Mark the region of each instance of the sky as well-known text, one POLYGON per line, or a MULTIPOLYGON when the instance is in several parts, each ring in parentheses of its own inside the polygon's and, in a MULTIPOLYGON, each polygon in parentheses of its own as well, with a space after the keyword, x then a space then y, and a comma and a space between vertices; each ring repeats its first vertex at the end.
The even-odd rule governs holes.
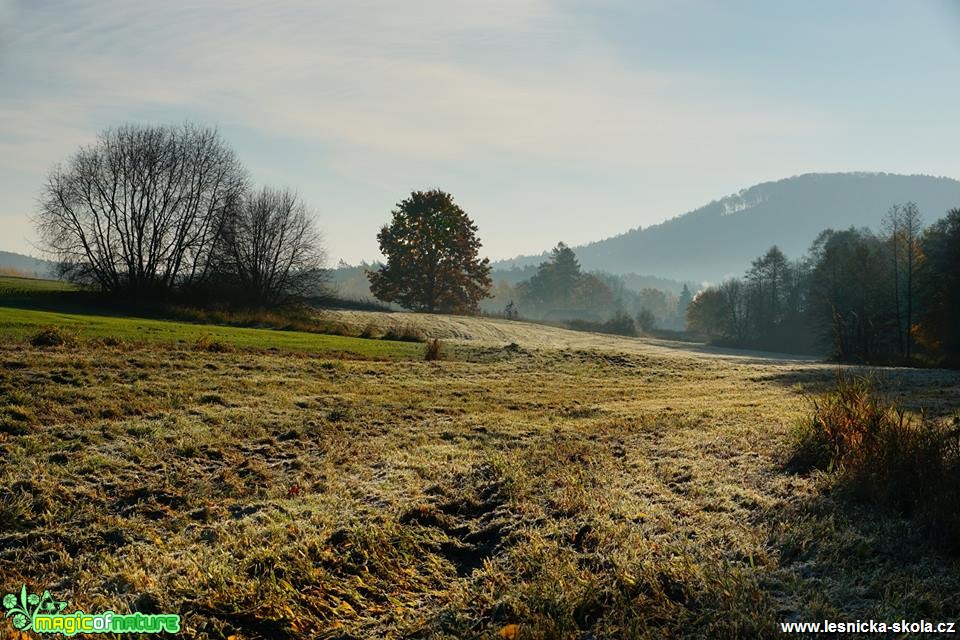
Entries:
POLYGON ((541 252, 560 241, 576 245, 660 222, 759 182, 818 171, 880 171, 960 177, 960 0, 805 2, 662 0, 271 0, 95 1, 0 0, 0 249, 42 256, 31 221, 46 174, 105 128, 124 123, 199 123, 216 125, 238 154, 256 183, 295 188, 311 208, 326 239, 331 264, 379 258, 375 235, 397 203, 417 188, 448 190, 478 225, 486 256, 496 259, 541 252))

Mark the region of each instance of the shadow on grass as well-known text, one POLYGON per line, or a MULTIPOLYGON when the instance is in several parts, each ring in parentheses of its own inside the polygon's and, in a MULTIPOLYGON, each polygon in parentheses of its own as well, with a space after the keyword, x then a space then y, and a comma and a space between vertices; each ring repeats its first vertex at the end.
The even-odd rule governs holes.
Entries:
POLYGON ((960 371, 937 369, 925 369, 870 367, 850 365, 835 365, 816 368, 802 368, 782 370, 760 374, 754 380, 758 382, 767 382, 794 389, 797 393, 812 398, 829 391, 834 387, 839 371, 856 376, 869 376, 874 379, 879 391, 905 409, 915 412, 924 411, 929 415, 935 417, 951 415, 960 409, 960 371))
MULTIPOLYGON (((926 390, 935 380, 896 370, 860 377, 838 370, 828 392, 811 399, 811 413, 797 424, 790 458, 784 462, 783 471, 805 481, 811 493, 791 499, 787 508, 772 522, 771 545, 780 557, 772 582, 784 618, 800 621, 870 619, 882 621, 954 620, 960 612, 960 521, 957 517, 957 500, 960 490, 960 417, 935 417, 930 410, 906 411, 904 402, 890 400, 892 389, 911 398, 917 407, 929 407, 929 401, 917 398, 918 390, 926 390)), ((948 412, 956 409, 957 395, 938 408, 948 412)), ((955 376, 945 381, 956 385, 955 376)))
POLYGON ((355 331, 340 323, 323 322, 316 316, 313 307, 303 304, 274 305, 269 308, 232 307, 187 297, 118 299, 95 291, 72 289, 38 289, 28 290, 0 290, 0 307, 23 310, 107 317, 161 320, 198 324, 253 328, 264 328, 332 335, 353 336, 355 331))
POLYGON ((107 300, 97 293, 79 290, 38 290, 36 291, 0 291, 0 306, 19 309, 41 311, 86 314, 102 314, 110 312, 118 313, 122 310, 114 304, 113 309, 107 300))
POLYGON ((931 620, 952 621, 960 617, 960 561, 934 544, 914 521, 869 504, 853 501, 841 491, 829 488, 816 498, 798 503, 781 513, 773 523, 769 543, 777 558, 776 567, 766 579, 766 588, 778 606, 778 615, 782 621, 854 620, 907 621, 931 620))

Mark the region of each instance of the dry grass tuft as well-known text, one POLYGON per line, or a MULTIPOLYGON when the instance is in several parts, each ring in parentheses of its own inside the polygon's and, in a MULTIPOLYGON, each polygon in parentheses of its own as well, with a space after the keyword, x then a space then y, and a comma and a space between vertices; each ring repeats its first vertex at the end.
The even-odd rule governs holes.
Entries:
POLYGON ((839 371, 834 390, 815 400, 812 414, 798 428, 798 444, 791 466, 799 470, 816 468, 833 472, 843 485, 857 499, 887 507, 906 517, 917 518, 937 539, 948 542, 954 551, 960 551, 960 518, 956 508, 960 501, 960 420, 954 418, 947 420, 909 414, 878 392, 875 381, 869 377, 851 377, 839 371))
POLYGON ((435 361, 443 359, 444 355, 444 344, 437 338, 430 340, 426 343, 424 354, 424 360, 429 361, 435 361))
POLYGON ((384 332, 382 339, 387 340, 409 342, 418 342, 422 343, 427 341, 427 336, 422 330, 415 326, 408 324, 409 325, 392 326, 384 332))
POLYGON ((36 347, 57 347, 70 346, 76 344, 77 340, 77 335, 64 328, 55 326, 46 326, 30 338, 30 343, 36 347))
POLYGON ((375 322, 369 322, 364 327, 358 337, 369 339, 379 339, 383 337, 384 332, 375 322))
POLYGON ((215 353, 224 353, 232 350, 231 346, 223 342, 218 340, 207 334, 201 334, 196 340, 194 344, 194 350, 215 353))

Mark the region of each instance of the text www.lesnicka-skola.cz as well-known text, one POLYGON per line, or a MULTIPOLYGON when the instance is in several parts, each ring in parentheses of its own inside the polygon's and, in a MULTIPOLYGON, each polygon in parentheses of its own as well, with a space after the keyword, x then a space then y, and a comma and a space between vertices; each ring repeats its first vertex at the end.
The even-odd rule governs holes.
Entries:
POLYGON ((834 634, 851 633, 865 634, 874 633, 912 633, 923 634, 927 633, 948 634, 955 633, 956 623, 952 622, 909 621, 903 620, 890 623, 871 620, 863 621, 859 620, 838 622, 827 620, 817 622, 780 622, 780 629, 782 633, 794 633, 807 634, 830 633, 834 634))

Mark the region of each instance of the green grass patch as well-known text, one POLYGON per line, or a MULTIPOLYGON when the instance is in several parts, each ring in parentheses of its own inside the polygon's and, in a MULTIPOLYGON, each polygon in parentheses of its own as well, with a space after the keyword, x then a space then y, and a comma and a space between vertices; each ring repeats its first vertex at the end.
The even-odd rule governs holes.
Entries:
POLYGON ((0 337, 28 341, 48 327, 58 327, 85 339, 142 343, 205 345, 217 344, 239 349, 276 349, 309 352, 346 354, 368 358, 421 359, 423 350, 422 345, 388 340, 375 340, 293 331, 218 326, 149 319, 65 313, 0 307, 0 337))
POLYGON ((76 287, 68 283, 61 281, 0 275, 0 295, 4 296, 9 295, 39 293, 46 293, 70 291, 75 291, 76 287))
POLYGON ((125 342, 150 343, 190 343, 196 350, 216 352, 254 348, 349 354, 369 358, 420 359, 425 350, 418 345, 398 345, 402 342, 424 342, 425 338, 419 333, 414 341, 411 330, 390 335, 361 335, 350 325, 323 317, 307 305, 278 308, 245 309, 203 308, 174 303, 110 299, 65 282, 0 275, 0 335, 27 339, 35 346, 58 347, 67 345, 60 337, 94 338, 107 346, 116 346, 125 342), (360 338, 375 338, 383 344, 360 338))

